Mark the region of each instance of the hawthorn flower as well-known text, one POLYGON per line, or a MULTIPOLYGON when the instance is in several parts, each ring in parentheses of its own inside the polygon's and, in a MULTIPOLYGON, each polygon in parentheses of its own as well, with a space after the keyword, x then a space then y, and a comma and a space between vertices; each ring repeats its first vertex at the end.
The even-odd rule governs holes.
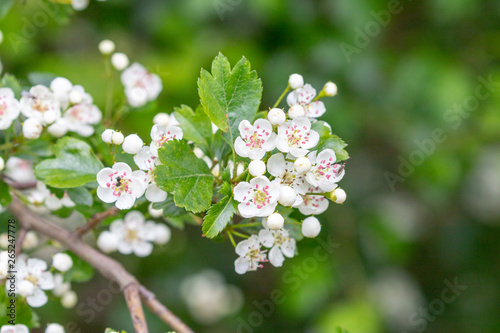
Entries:
POLYGON ((11 157, 6 162, 6 166, 5 174, 10 178, 19 183, 28 183, 36 181, 33 169, 33 162, 29 160, 16 157, 11 157))
POLYGON ((121 76, 121 81, 125 88, 125 92, 127 99, 131 106, 136 107, 140 107, 148 102, 156 99, 162 90, 162 83, 160 78, 158 75, 150 73, 144 66, 138 63, 134 63, 124 70, 121 76))
POLYGON ((263 158, 266 152, 273 150, 275 147, 276 135, 273 131, 272 125, 268 120, 262 119, 257 119, 252 126, 248 120, 243 120, 239 125, 240 136, 236 138, 234 145, 235 150, 238 155, 242 157, 248 157, 253 160, 259 160, 263 158))
POLYGON ((54 288, 54 279, 53 274, 49 271, 47 271, 47 263, 41 259, 31 258, 26 261, 18 259, 16 267, 17 271, 16 289, 21 290, 21 286, 23 286, 22 290, 25 295, 28 304, 32 307, 40 307, 47 303, 48 298, 44 291, 45 290, 50 290, 54 288))
POLYGON ((69 270, 73 265, 73 261, 71 257, 68 254, 64 253, 58 253, 54 255, 52 264, 54 268, 62 272, 65 272, 69 270))
MULTIPOLYGON (((124 70, 129 64, 129 59, 127 55, 121 52, 115 52, 111 57, 111 62, 114 68, 120 71, 124 70)), ((83 0, 84 1, 89 1, 87 0, 83 0)), ((78 1, 82 1, 82 0, 78 0, 78 1)))
MULTIPOLYGON (((329 200, 323 195, 319 195, 309 194, 302 197, 303 201, 299 204, 294 205, 294 207, 297 207, 302 214, 307 215, 318 215, 322 213, 327 209, 329 205, 329 200)), ((326 192, 317 187, 310 186, 307 193, 323 193, 326 192)))
POLYGON ((277 182, 283 186, 288 186, 294 189, 297 194, 306 194, 308 189, 309 185, 306 180, 305 175, 297 172, 294 166, 294 162, 287 161, 282 153, 278 153, 271 156, 268 160, 267 165, 267 169, 270 174, 275 177, 277 182))
POLYGON ((252 235, 251 237, 238 243, 234 251, 240 256, 235 262, 235 271, 239 274, 243 274, 249 271, 255 271, 258 267, 262 267, 261 262, 266 262, 266 255, 261 249, 261 243, 257 235, 252 235))
POLYGON ((42 124, 35 118, 29 118, 24 121, 24 122, 22 126, 22 131, 25 138, 30 139, 35 139, 39 138, 42 132, 43 128, 42 124))
POLYGON ((15 325, 5 325, 1 326, 0 331, 0 333, 29 333, 29 328, 25 325, 21 324, 17 324, 15 325))
POLYGON ((83 137, 87 137, 91 136, 94 132, 94 127, 91 125, 96 125, 101 121, 102 117, 102 113, 99 108, 95 105, 91 103, 80 103, 70 107, 69 109, 64 112, 63 118, 66 122, 67 127, 69 131, 75 132, 83 137))
POLYGON ((0 88, 0 130, 4 130, 10 127, 13 121, 18 117, 20 113, 19 102, 15 98, 13 91, 9 88, 0 88))
POLYGON ((183 132, 181 128, 177 126, 168 126, 168 127, 160 125, 153 125, 151 132, 151 137, 152 141, 150 147, 151 151, 154 156, 158 157, 158 149, 162 147, 165 142, 175 139, 182 140, 183 136, 183 132))
POLYGON ((7 277, 8 275, 9 268, 8 265, 9 256, 7 251, 4 251, 0 252, 0 280, 1 280, 7 277))
POLYGON ((46 87, 42 85, 37 85, 32 87, 29 92, 23 92, 23 95, 20 100, 20 108, 22 113, 28 118, 33 118, 39 121, 44 126, 52 123, 61 116, 60 102, 52 92, 46 87))
POLYGON ((308 157, 312 165, 306 175, 306 179, 312 186, 317 187, 326 192, 333 191, 337 185, 335 184, 341 180, 345 172, 340 164, 336 164, 336 156, 334 151, 330 149, 325 149, 316 155, 316 151, 310 153, 308 157))
POLYGON ((297 89, 291 92, 287 97, 287 102, 290 107, 297 105, 301 105, 304 109, 305 116, 311 118, 317 118, 325 113, 326 109, 322 101, 312 101, 316 96, 316 91, 310 84, 306 84, 301 88, 297 89))
POLYGON ((158 157, 153 155, 149 146, 146 146, 141 148, 139 152, 134 156, 134 161, 139 168, 145 172, 146 176, 146 181, 147 185, 145 195, 147 200, 151 202, 160 202, 164 201, 167 197, 167 192, 160 189, 157 185, 155 181, 155 172, 156 166, 161 164, 158 157))
POLYGON ((142 196, 145 191, 145 174, 141 171, 136 171, 132 172, 130 166, 125 163, 121 162, 114 164, 112 168, 103 168, 97 175, 97 181, 99 185, 97 192, 98 197, 103 201, 107 203, 111 203, 116 202, 116 207, 120 209, 130 209, 134 204, 136 199, 142 196))
POLYGON ((255 217, 266 217, 272 214, 276 208, 280 193, 280 185, 276 182, 271 182, 266 176, 259 176, 249 181, 251 182, 240 182, 234 189, 234 196, 235 200, 239 201, 238 209, 241 215, 246 218, 255 217))
POLYGON ((278 133, 276 141, 276 147, 282 152, 290 153, 296 157, 302 157, 307 154, 308 150, 316 146, 319 140, 319 134, 315 131, 311 129, 311 123, 309 119, 305 117, 300 117, 286 122, 282 125, 278 127, 278 133))
POLYGON ((310 238, 314 238, 318 236, 321 230, 321 225, 319 221, 316 217, 310 216, 303 221, 301 230, 303 235, 306 237, 310 238))
POLYGON ((153 247, 152 241, 155 241, 156 235, 156 223, 150 221, 146 221, 144 215, 138 211, 131 211, 125 215, 124 219, 115 220, 110 226, 110 232, 114 234, 118 239, 118 245, 117 250, 121 253, 127 255, 133 253, 139 257, 145 257, 151 254, 153 247))
POLYGON ((296 243, 295 239, 291 238, 287 230, 266 230, 264 229, 259 231, 259 239, 263 246, 271 248, 268 255, 269 260, 272 265, 276 267, 281 267, 285 258, 284 257, 292 258, 295 253, 296 243))

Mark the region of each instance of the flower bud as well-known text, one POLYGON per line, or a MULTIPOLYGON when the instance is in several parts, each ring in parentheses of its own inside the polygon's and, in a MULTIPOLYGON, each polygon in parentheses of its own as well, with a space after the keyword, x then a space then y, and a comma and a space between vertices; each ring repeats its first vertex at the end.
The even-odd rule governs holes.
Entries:
POLYGON ((289 109, 288 114, 289 118, 294 119, 294 118, 303 117, 305 114, 304 108, 300 105, 296 104, 298 105, 294 105, 289 109))
POLYGON ((338 188, 331 192, 330 193, 330 199, 334 202, 338 204, 342 204, 345 202, 346 198, 346 193, 343 189, 339 188, 338 188))
POLYGON ((65 331, 64 327, 59 324, 55 323, 53 323, 48 325, 45 331, 45 333, 65 333, 65 331))
POLYGON ((65 272, 72 268, 73 264, 73 260, 72 259, 68 254, 64 253, 58 253, 54 255, 52 265, 58 270, 62 272, 65 272))
POLYGON ((295 202, 297 198, 297 196, 294 189, 289 186, 283 186, 281 189, 281 194, 278 201, 281 205, 286 206, 288 207, 293 205, 295 202))
POLYGON ((154 116, 153 121, 154 124, 162 125, 168 127, 168 126, 170 122, 170 115, 166 113, 159 113, 154 116))
POLYGON ((100 42, 98 47, 101 54, 106 55, 108 55, 115 51, 115 43, 112 41, 107 39, 100 42))
POLYGON ((44 112, 43 116, 43 120, 45 124, 51 124, 57 119, 57 115, 55 111, 51 110, 44 112))
POLYGON ((283 228, 284 224, 284 219, 282 215, 278 213, 273 213, 275 214, 271 214, 267 219, 267 227, 272 230, 278 230, 283 228))
POLYGON ((1 156, 0 159, 0 171, 2 171, 5 167, 5 162, 3 158, 1 156))
POLYGON ((263 161, 259 160, 254 160, 250 162, 248 167, 249 171, 250 174, 255 177, 262 176, 266 171, 266 165, 263 161))
POLYGON ((131 134, 126 137, 123 142, 122 147, 125 152, 129 154, 135 154, 139 152, 143 145, 143 140, 136 134, 131 134))
POLYGON ((59 118, 51 125, 47 128, 48 132, 53 136, 57 138, 64 136, 67 132, 68 131, 66 123, 63 118, 59 118))
POLYGON ((62 296, 61 301, 62 306, 67 309, 73 308, 76 304, 78 300, 77 294, 73 291, 68 291, 62 296))
POLYGON ((310 238, 314 238, 318 236, 321 230, 321 226, 319 221, 316 217, 312 217, 312 216, 305 219, 302 224, 302 234, 306 237, 310 238))
POLYGON ((155 228, 155 236, 154 243, 161 245, 168 243, 171 237, 171 232, 169 228, 166 225, 162 224, 157 224, 155 228))
POLYGON ((27 297, 32 296, 35 290, 35 287, 33 283, 27 280, 23 280, 23 281, 19 283, 19 294, 23 297, 27 297))
POLYGON ((158 218, 162 216, 163 214, 163 209, 156 209, 153 207, 153 203, 151 203, 148 207, 148 211, 151 217, 156 218, 158 218))
POLYGON ((112 143, 116 145, 119 145, 123 143, 124 139, 124 135, 120 132, 115 132, 112 134, 111 141, 112 143))
POLYGON ((97 240, 97 245, 103 252, 108 253, 116 251, 118 247, 119 240, 117 236, 116 235, 109 231, 103 231, 99 236, 97 240))
POLYGON ((7 249, 10 244, 8 235, 7 233, 3 233, 1 234, 0 235, 0 248, 7 249))
POLYGON ((268 118, 269 122, 273 125, 282 125, 286 120, 286 116, 283 110, 278 108, 272 108, 268 113, 268 118))
POLYGON ((71 4, 74 10, 79 11, 81 11, 87 8, 89 4, 89 0, 71 0, 71 4))
POLYGON ((37 119, 33 118, 29 118, 24 121, 22 128, 23 134, 27 139, 36 139, 40 137, 43 128, 41 124, 37 119))
POLYGON ((323 90, 326 96, 334 96, 336 95, 338 90, 336 84, 332 82, 327 82, 324 87, 323 90))
POLYGON ((73 86, 71 82, 66 78, 62 77, 56 77, 56 78, 52 80, 50 84, 50 88, 53 92, 58 93, 67 93, 71 90, 73 86))
POLYGON ((302 88, 304 84, 304 81, 302 75, 298 74, 291 74, 289 78, 289 84, 292 89, 295 89, 302 88))
POLYGON ((25 235, 25 237, 23 241, 22 248, 24 250, 30 250, 34 248, 39 245, 39 240, 37 234, 33 231, 28 231, 25 235))
POLYGON ((111 129, 107 129, 102 133, 101 137, 103 141, 104 142, 110 144, 112 143, 112 137, 115 132, 115 131, 111 129))
POLYGON ((220 164, 218 163, 212 168, 211 172, 215 177, 219 177, 220 175, 220 164))
POLYGON ((241 175, 245 170, 245 166, 243 162, 239 162, 237 165, 236 174, 237 177, 241 175))
POLYGON ((125 69, 129 64, 129 60, 127 55, 123 53, 119 52, 112 54, 111 61, 112 65, 118 70, 120 71, 125 69))
POLYGON ((300 157, 299 159, 298 157, 294 163, 294 167, 296 171, 300 174, 303 174, 307 172, 311 169, 311 165, 312 166, 310 161, 309 158, 305 157, 300 157))
POLYGON ((82 102, 83 98, 82 94, 81 92, 76 90, 72 90, 69 95, 69 101, 73 104, 78 104, 82 102))

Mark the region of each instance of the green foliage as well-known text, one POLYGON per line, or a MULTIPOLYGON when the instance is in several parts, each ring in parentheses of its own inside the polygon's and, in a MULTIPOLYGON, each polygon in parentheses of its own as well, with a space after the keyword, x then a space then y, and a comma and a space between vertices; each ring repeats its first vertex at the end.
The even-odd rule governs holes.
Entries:
POLYGON ((92 206, 93 200, 92 194, 91 194, 87 188, 83 187, 77 187, 75 188, 71 188, 66 191, 70 198, 75 204, 80 205, 88 206, 92 206))
POLYGON ((172 140, 166 143, 159 151, 159 157, 162 164, 157 167, 155 172, 157 185, 166 192, 173 192, 176 205, 194 213, 205 211, 211 205, 213 190, 213 176, 205 162, 195 156, 190 147, 185 141, 172 140))
POLYGON ((0 3, 0 19, 1 19, 6 16, 6 15, 14 4, 15 0, 2 0, 0 3))
POLYGON ((181 125, 183 132, 183 138, 186 140, 191 141, 197 144, 199 148, 203 150, 205 154, 210 153, 210 145, 212 134, 212 126, 209 118, 200 105, 195 112, 187 105, 182 105, 178 108, 174 108, 175 117, 181 125))
POLYGON ((67 271, 64 275, 64 279, 67 281, 82 282, 87 282, 93 277, 94 273, 94 268, 82 259, 74 254, 70 252, 65 252, 70 255, 73 261, 73 265, 71 269, 67 271))
MULTIPOLYGON (((19 98, 21 93, 21 87, 18 81, 15 76, 7 73, 3 75, 1 83, 1 86, 11 88, 16 98, 19 98)), ((2 9, 0 4, 0 18, 2 9)))
POLYGON ((250 64, 247 59, 243 57, 232 69, 228 60, 224 55, 220 54, 213 60, 211 73, 202 69, 198 83, 199 92, 201 104, 211 121, 220 129, 226 133, 224 137, 228 144, 232 146, 236 137, 238 136, 238 126, 241 121, 245 119, 254 119, 259 107, 262 95, 262 84, 255 71, 251 71, 250 64))
POLYGON ((70 137, 64 137, 57 142, 53 149, 56 157, 57 158, 44 160, 37 165, 35 169, 35 175, 47 185, 58 188, 71 188, 80 186, 96 180, 96 175, 103 167, 102 163, 96 157, 88 144, 80 140, 70 137))
POLYGON ((339 136, 332 134, 330 129, 327 124, 323 121, 318 121, 312 124, 312 129, 318 132, 320 136, 319 142, 316 148, 318 150, 328 149, 332 149, 335 153, 338 161, 342 161, 346 160, 350 157, 344 148, 348 146, 339 136))
POLYGON ((185 209, 176 206, 174 201, 172 197, 168 196, 166 200, 162 202, 154 203, 153 204, 153 208, 156 209, 162 209, 163 211, 163 216, 171 217, 175 217, 179 216, 184 215, 187 213, 185 209))
POLYGON ((213 238, 217 236, 226 226, 231 220, 233 216, 237 210, 236 203, 233 199, 232 194, 231 183, 225 182, 220 189, 220 193, 225 196, 218 202, 209 209, 204 219, 202 230, 204 235, 209 238, 213 238))
POLYGON ((8 185, 2 180, 0 180, 0 205, 5 207, 6 206, 10 203, 11 199, 11 195, 10 194, 8 185))

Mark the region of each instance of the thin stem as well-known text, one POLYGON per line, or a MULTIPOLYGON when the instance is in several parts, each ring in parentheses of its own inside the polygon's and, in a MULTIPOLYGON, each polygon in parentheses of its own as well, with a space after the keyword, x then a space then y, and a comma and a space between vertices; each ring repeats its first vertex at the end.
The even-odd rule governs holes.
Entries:
POLYGON ((273 108, 274 108, 278 107, 281 101, 284 97, 289 91, 290 89, 290 85, 288 84, 286 88, 277 101, 273 106, 273 108))
POLYGON ((83 235, 94 228, 100 223, 107 218, 116 215, 119 211, 119 209, 114 206, 103 212, 95 214, 86 224, 76 229, 74 232, 76 235, 81 236, 83 235))
POLYGON ((233 246, 236 248, 236 243, 232 235, 230 230, 227 230, 227 233, 228 237, 230 240, 233 246))
POLYGON ((231 226, 231 229, 240 228, 253 227, 260 226, 263 224, 260 222, 253 222, 255 223, 250 223, 238 224, 231 226))
POLYGON ((233 230, 230 232, 233 233, 233 234, 242 238, 249 238, 249 236, 235 231, 233 230))
POLYGON ((123 291, 129 310, 132 316, 133 325, 135 329, 136 333, 148 333, 148 330, 144 312, 142 306, 141 299, 139 294, 139 290, 137 284, 131 283, 124 288, 123 291))

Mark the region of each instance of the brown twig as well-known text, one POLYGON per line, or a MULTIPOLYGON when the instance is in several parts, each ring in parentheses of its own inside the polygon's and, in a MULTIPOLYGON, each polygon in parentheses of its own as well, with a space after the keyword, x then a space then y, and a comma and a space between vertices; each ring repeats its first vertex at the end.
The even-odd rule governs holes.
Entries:
MULTIPOLYGON (((153 294, 144 287, 140 285, 136 278, 126 271, 120 263, 84 243, 76 233, 67 230, 53 224, 47 220, 37 215, 22 204, 19 199, 13 196, 9 209, 19 222, 24 228, 34 230, 45 236, 57 241, 88 263, 101 273, 104 277, 117 282, 123 292, 127 293, 127 288, 132 285, 141 290, 140 295, 147 306, 152 312, 156 314, 167 324, 180 333, 192 333, 192 330, 178 318, 156 300, 153 294)), ((130 310, 135 312, 130 314, 134 320, 144 318, 144 315, 140 313, 141 308, 136 306, 132 307, 128 306, 130 310)), ((147 327, 145 320, 141 327, 147 327)), ((136 331, 141 333, 148 331, 136 331)), ((128 293, 135 293, 132 291, 128 291, 128 293)))
POLYGON ((124 293, 129 310, 132 316, 132 320, 135 330, 139 333, 148 333, 148 329, 146 323, 146 321, 141 302, 141 299, 139 293, 137 284, 130 284, 123 289, 124 293))
POLYGON ((2 175, 0 175, 1 179, 3 179, 5 183, 11 187, 19 190, 23 190, 27 189, 34 188, 37 186, 37 182, 35 181, 24 183, 20 183, 15 181, 15 180, 8 176, 4 174, 2 175))
POLYGON ((104 220, 109 217, 116 215, 119 211, 119 209, 113 206, 113 207, 103 212, 95 214, 86 224, 76 229, 74 232, 76 235, 81 236, 83 235, 95 227, 104 220))

